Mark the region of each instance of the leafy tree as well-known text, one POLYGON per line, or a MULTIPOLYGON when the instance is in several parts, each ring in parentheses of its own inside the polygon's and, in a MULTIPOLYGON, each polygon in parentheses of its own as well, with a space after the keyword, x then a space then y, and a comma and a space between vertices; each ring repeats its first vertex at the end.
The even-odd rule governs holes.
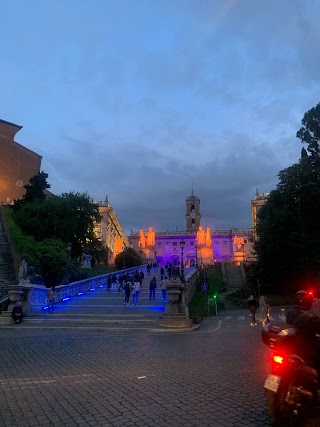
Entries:
POLYGON ((279 176, 280 181, 276 190, 272 191, 266 205, 259 210, 257 229, 257 239, 255 243, 255 248, 258 258, 262 277, 269 287, 283 290, 300 288, 315 281, 320 267, 319 245, 320 241, 320 180, 311 158, 303 148, 299 163, 280 171, 279 176))
POLYGON ((94 234, 94 224, 101 221, 98 205, 93 204, 87 193, 72 193, 65 193, 58 197, 51 198, 44 201, 36 200, 31 203, 25 203, 15 214, 16 220, 24 233, 33 236, 36 241, 40 241, 53 238, 60 239, 66 247, 68 243, 72 243, 72 250, 71 254, 72 258, 78 258, 84 251, 88 244, 90 248, 90 252, 98 262, 105 261, 107 257, 106 252, 101 243, 94 234))
POLYGON ((22 199, 15 201, 15 207, 19 208, 26 203, 32 202, 36 200, 45 200, 46 196, 44 192, 45 189, 49 189, 51 186, 47 183, 48 174, 42 171, 30 178, 29 184, 24 185, 26 192, 22 199))
POLYGON ((118 254, 115 258, 115 264, 117 268, 117 269, 121 270, 125 264, 126 268, 129 268, 134 267, 142 265, 142 257, 132 248, 128 248, 122 252, 118 254))
POLYGON ((320 139, 320 102, 314 107, 312 108, 304 114, 302 121, 302 125, 303 125, 297 133, 297 137, 304 143, 308 145, 307 149, 310 154, 312 159, 317 159, 319 162, 320 156, 320 149, 319 145, 320 139))

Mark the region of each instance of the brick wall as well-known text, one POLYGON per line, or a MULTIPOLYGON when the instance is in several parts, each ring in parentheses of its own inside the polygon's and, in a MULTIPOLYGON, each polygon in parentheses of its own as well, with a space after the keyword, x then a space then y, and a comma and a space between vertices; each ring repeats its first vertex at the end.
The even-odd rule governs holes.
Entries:
POLYGON ((26 148, 14 141, 14 135, 22 128, 20 126, 0 120, 0 203, 9 204, 15 199, 20 199, 25 193, 23 185, 28 184, 31 177, 40 172, 41 162, 42 157, 36 153, 26 148))

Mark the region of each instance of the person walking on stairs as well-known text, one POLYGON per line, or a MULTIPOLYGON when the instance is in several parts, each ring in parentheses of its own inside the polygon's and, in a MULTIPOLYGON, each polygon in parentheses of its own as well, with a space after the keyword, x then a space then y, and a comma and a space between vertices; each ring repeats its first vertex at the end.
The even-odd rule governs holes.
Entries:
POLYGON ((140 291, 140 283, 139 281, 135 281, 133 285, 132 296, 132 304, 130 305, 138 305, 138 298, 140 291))
POLYGON ((131 291, 131 286, 132 286, 130 282, 128 281, 127 281, 124 286, 125 295, 124 304, 125 305, 129 304, 130 295, 131 291))
POLYGON ((156 279, 157 278, 153 277, 150 282, 149 289, 150 291, 149 300, 153 299, 154 301, 155 299, 155 291, 157 287, 156 280, 156 279))

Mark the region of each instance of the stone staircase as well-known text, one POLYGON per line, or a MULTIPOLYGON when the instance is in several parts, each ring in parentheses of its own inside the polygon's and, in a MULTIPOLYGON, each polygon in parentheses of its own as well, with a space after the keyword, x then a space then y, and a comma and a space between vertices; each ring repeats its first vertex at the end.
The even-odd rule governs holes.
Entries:
MULTIPOLYGON (((106 286, 99 287, 86 293, 55 304, 55 309, 54 313, 43 310, 36 315, 31 317, 25 318, 21 325, 10 325, 9 328, 30 329, 81 330, 97 332, 110 331, 121 332, 121 331, 144 332, 182 332, 187 329, 182 328, 176 329, 166 327, 161 325, 161 316, 165 311, 166 302, 163 302, 160 281, 160 271, 153 271, 150 275, 146 272, 141 288, 138 305, 131 305, 132 299, 131 294, 129 305, 124 305, 124 292, 113 291, 107 290, 106 286), (156 277, 157 285, 155 300, 149 300, 149 284, 152 277, 156 277)), ((0 329, 5 329, 9 326, 2 326, 0 329)))
POLYGON ((225 297, 228 295, 243 287, 245 284, 242 276, 241 267, 236 265, 230 264, 225 264, 226 283, 227 291, 220 295, 220 299, 223 303, 226 310, 230 310, 238 308, 230 301, 225 297))
POLYGON ((0 216, 0 301, 4 297, 8 295, 8 284, 16 282, 16 278, 15 274, 13 261, 11 255, 9 246, 6 234, 3 225, 2 221, 0 216))

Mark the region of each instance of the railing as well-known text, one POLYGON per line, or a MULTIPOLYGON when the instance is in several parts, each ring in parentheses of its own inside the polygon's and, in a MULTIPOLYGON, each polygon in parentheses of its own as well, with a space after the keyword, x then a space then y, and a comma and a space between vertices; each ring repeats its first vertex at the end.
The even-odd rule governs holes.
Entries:
POLYGON ((195 293, 198 281, 199 276, 200 274, 200 270, 198 269, 194 269, 190 274, 185 277, 187 291, 186 292, 186 304, 189 305, 195 293))

